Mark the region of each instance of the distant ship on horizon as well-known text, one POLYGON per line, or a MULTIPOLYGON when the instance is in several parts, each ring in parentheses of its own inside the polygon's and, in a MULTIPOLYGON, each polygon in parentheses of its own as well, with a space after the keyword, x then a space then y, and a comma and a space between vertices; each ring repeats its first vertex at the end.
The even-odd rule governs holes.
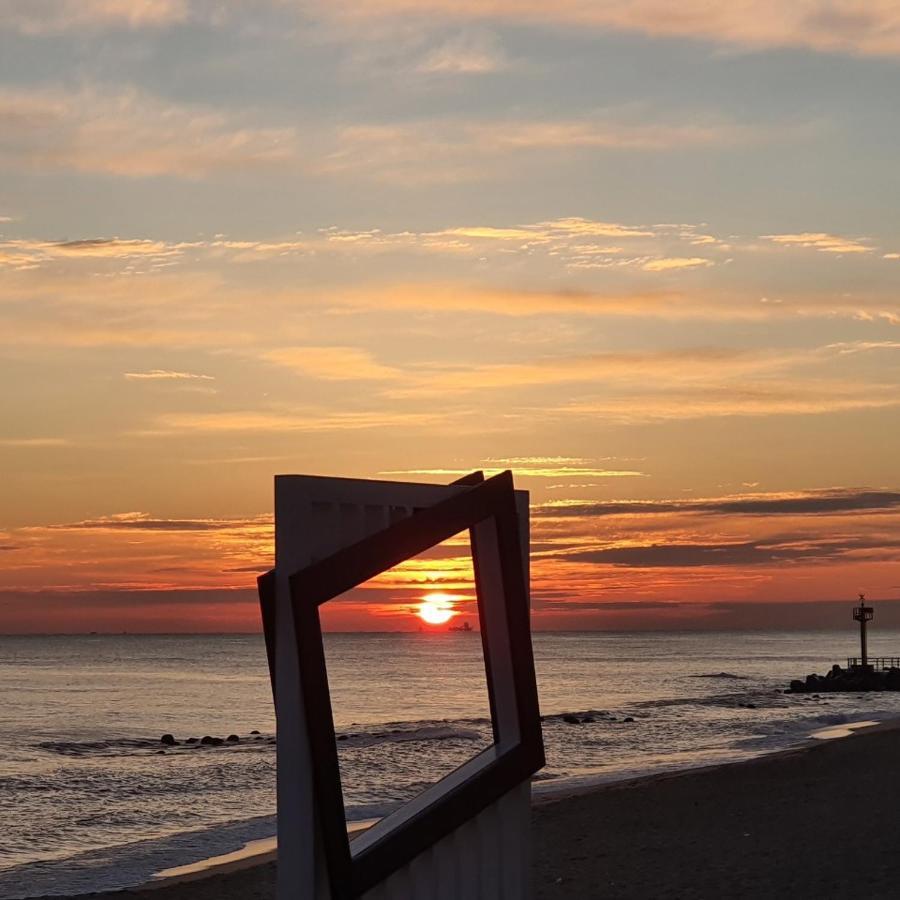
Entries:
POLYGON ((460 625, 451 625, 448 630, 452 632, 473 632, 474 630, 468 621, 466 621, 460 625))

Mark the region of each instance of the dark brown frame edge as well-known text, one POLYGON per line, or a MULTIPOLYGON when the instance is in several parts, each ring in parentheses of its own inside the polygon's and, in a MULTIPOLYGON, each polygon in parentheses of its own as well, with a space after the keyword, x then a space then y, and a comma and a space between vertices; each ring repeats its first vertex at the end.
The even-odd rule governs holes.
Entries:
POLYGON ((257 577, 257 581, 260 609, 271 687, 274 701, 276 697, 276 591, 275 570, 272 569, 257 577))
MULTIPOLYGON (((469 820, 543 766, 544 756, 512 473, 506 471, 446 500, 421 510, 389 527, 293 574, 289 579, 304 709, 315 777, 315 799, 332 897, 336 900, 351 900, 378 884, 436 842, 469 820), (347 833, 334 724, 318 608, 331 599, 395 565, 487 519, 494 519, 512 661, 519 740, 469 778, 356 855, 352 855, 347 833)), ((493 731, 498 739, 496 705, 490 669, 490 647, 486 639, 484 646, 493 731)), ((482 615, 482 593, 478 571, 483 561, 476 561, 476 594, 482 615)))

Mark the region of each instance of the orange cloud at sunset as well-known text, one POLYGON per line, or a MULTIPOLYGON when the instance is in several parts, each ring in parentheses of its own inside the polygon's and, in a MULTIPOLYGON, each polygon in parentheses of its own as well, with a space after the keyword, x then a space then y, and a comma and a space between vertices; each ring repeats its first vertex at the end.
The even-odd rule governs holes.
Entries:
MULTIPOLYGON (((842 601, 864 588, 874 600, 897 598, 900 579, 900 492, 886 490, 835 490, 797 493, 744 493, 714 498, 634 501, 556 500, 532 509, 532 593, 536 628, 727 627, 735 616, 763 628, 780 605, 842 601)), ((0 547, 4 561, 0 608, 16 630, 257 630, 254 578, 271 564, 271 523, 265 515, 246 519, 157 519, 146 514, 130 513, 60 525, 34 526, 7 531, 0 547), (12 617, 8 606, 32 598, 12 617)), ((467 540, 463 536, 390 570, 327 606, 325 627, 341 630, 415 630, 417 605, 428 592, 452 595, 456 611, 472 616, 473 580, 467 540)))

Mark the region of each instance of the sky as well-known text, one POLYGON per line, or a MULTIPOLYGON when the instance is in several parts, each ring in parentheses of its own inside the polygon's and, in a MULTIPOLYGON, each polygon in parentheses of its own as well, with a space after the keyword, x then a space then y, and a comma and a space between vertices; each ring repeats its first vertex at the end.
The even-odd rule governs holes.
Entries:
MULTIPOLYGON (((510 469, 531 498, 533 627, 538 629, 846 627, 859 590, 876 604, 876 622, 900 620, 900 447, 900 119, 895 114, 900 58, 900 11, 888 0, 816 0, 673 4, 656 0, 328 0, 0 0, 0 632, 259 630, 254 577, 272 564, 272 480, 277 472, 447 482, 468 471, 510 469)), ((415 630, 424 589, 447 593, 460 621, 473 612, 464 540, 393 573, 329 611, 329 628, 415 630)))

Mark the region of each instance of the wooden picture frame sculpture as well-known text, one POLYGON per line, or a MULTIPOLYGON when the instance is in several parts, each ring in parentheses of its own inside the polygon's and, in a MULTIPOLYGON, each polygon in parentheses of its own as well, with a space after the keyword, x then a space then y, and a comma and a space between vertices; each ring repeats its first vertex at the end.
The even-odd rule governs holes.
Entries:
MULTIPOLYGON (((303 711, 314 777, 315 811, 327 874, 328 895, 337 900, 351 900, 369 891, 524 782, 545 764, 529 622, 528 601, 517 507, 512 475, 508 470, 485 481, 478 472, 456 483, 466 489, 400 520, 291 574, 289 580, 303 711), (324 603, 465 530, 469 531, 494 743, 350 843, 347 834, 338 756, 319 612, 324 603)), ((275 670, 275 576, 271 571, 258 579, 270 670, 275 670)))

